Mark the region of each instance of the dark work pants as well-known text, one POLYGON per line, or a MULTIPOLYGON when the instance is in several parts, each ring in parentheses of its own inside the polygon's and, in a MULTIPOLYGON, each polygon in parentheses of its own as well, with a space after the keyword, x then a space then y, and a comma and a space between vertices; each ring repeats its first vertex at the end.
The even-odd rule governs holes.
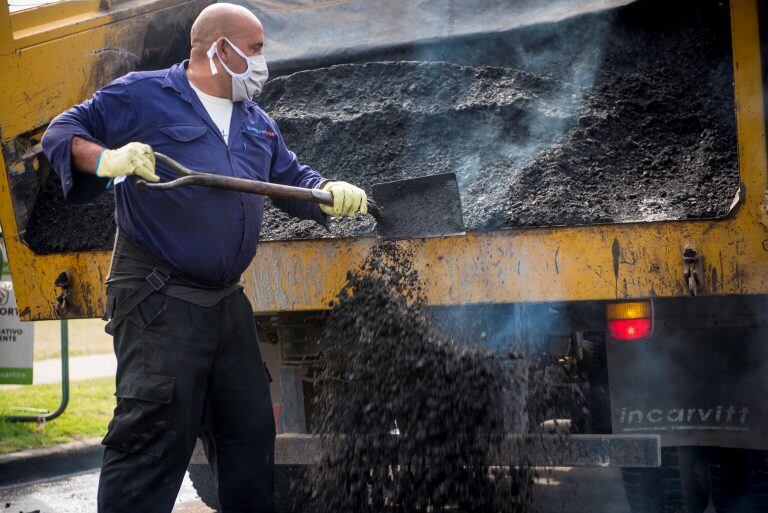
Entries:
MULTIPOLYGON (((274 511, 273 474, 275 430, 267 375, 261 358, 251 306, 243 291, 238 290, 213 307, 203 307, 154 292, 128 315, 115 329, 114 344, 117 360, 117 406, 103 442, 105 447, 98 492, 98 512, 103 513, 169 513, 172 509, 198 435, 205 437, 219 485, 220 502, 223 513, 257 513, 274 511)), ((131 291, 115 290, 117 304, 131 291)))

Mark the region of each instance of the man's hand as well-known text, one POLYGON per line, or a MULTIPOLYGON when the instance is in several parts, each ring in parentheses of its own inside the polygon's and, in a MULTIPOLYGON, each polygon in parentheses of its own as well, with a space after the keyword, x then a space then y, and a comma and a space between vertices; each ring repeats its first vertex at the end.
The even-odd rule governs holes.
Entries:
POLYGON ((334 202, 333 206, 327 205, 320 205, 320 209, 327 214, 336 217, 341 215, 351 217, 358 213, 367 214, 367 195, 363 190, 351 184, 341 181, 329 181, 322 185, 321 189, 332 193, 334 202))
POLYGON ((101 177, 105 177, 114 178, 124 176, 135 175, 150 182, 158 182, 159 178, 155 173, 155 157, 152 148, 148 145, 137 142, 131 142, 120 148, 113 150, 104 150, 101 154, 99 158, 96 170, 96 174, 101 177))

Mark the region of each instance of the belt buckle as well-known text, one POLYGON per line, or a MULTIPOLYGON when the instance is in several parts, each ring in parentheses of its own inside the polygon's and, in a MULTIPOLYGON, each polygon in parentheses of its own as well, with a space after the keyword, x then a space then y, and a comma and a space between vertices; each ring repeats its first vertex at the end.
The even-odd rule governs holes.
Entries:
POLYGON ((169 276, 164 273, 158 268, 154 268, 152 272, 145 278, 148 283, 158 292, 164 287, 166 283, 170 276, 169 276))

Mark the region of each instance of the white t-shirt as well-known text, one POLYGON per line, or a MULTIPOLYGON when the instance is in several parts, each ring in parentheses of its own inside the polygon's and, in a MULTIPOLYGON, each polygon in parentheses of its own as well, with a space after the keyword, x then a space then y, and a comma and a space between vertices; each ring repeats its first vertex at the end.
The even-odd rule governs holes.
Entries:
POLYGON ((233 106, 233 102, 229 99, 216 97, 205 93, 197 88, 190 81, 190 85, 195 92, 211 118, 223 136, 225 143, 228 143, 228 138, 231 118, 233 106))

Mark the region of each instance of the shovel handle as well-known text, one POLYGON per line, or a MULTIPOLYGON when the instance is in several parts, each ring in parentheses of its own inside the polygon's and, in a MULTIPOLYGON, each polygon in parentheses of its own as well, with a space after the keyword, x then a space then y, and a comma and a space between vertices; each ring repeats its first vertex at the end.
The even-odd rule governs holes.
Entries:
POLYGON ((182 176, 176 179, 166 182, 151 183, 144 180, 137 180, 137 187, 152 190, 168 190, 187 185, 199 185, 208 187, 262 195, 283 199, 304 200, 326 205, 333 205, 333 197, 330 192, 314 189, 295 187, 272 183, 194 171, 182 165, 173 159, 161 153, 155 152, 155 158, 182 176))
MULTIPOLYGON (((187 185, 199 185, 208 187, 262 195, 276 198, 309 201, 325 205, 333 205, 333 196, 331 192, 315 189, 289 186, 247 179, 219 175, 191 170, 164 154, 155 151, 155 158, 182 176, 176 179, 166 182, 151 183, 141 179, 136 182, 138 187, 151 190, 168 190, 187 185)), ((379 208, 372 200, 368 200, 368 209, 370 214, 378 218, 379 208)))

